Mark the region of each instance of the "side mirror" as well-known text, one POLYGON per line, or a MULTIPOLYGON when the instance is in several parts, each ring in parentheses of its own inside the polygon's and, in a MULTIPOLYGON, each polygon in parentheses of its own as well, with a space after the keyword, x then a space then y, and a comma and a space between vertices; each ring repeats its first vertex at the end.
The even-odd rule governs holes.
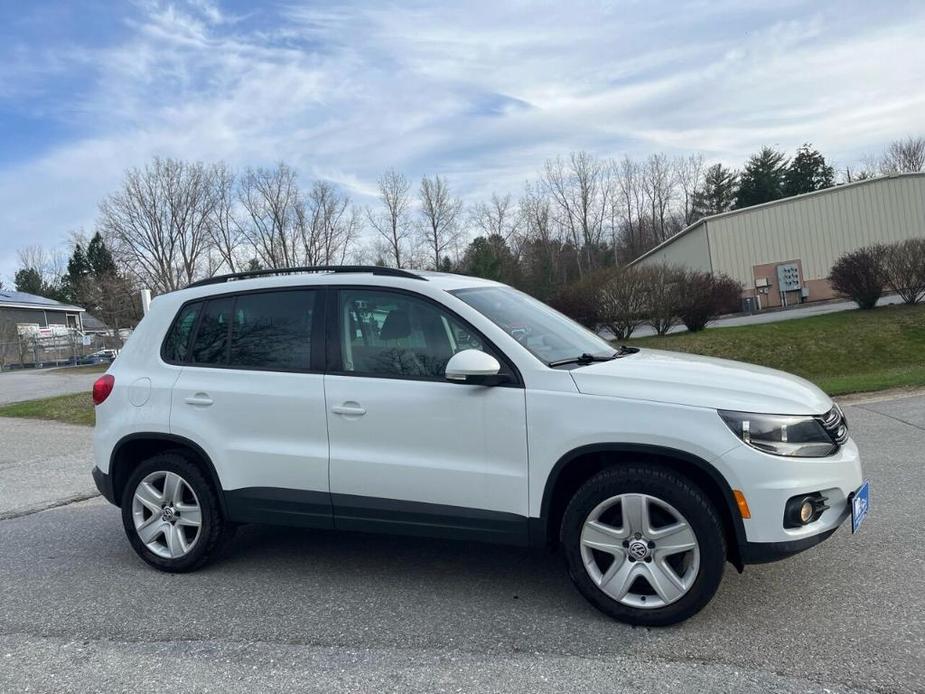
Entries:
POLYGON ((492 386, 507 382, 509 380, 507 376, 500 373, 501 365, 493 356, 479 350, 470 349, 457 352, 447 363, 445 374, 446 379, 453 382, 478 385, 492 386))

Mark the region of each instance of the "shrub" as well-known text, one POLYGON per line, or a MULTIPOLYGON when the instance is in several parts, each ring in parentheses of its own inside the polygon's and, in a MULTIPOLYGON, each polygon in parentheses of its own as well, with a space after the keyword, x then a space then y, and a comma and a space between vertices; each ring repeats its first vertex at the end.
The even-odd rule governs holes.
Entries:
POLYGON ((701 271, 686 271, 679 275, 678 293, 679 297, 678 314, 681 321, 691 333, 706 328, 707 323, 723 313, 735 312, 739 307, 742 288, 738 282, 724 275, 716 276, 701 271))
POLYGON ((909 239, 908 240, 890 245, 886 250, 883 262, 886 284, 901 297, 906 304, 914 304, 925 298, 925 238, 909 239))
POLYGON ((848 296, 857 303, 861 309, 873 309, 883 293, 886 283, 884 260, 887 248, 879 244, 859 249, 842 255, 832 267, 829 278, 833 289, 848 296))
POLYGON ((665 335, 679 320, 679 313, 681 301, 680 286, 685 272, 681 269, 665 264, 660 264, 649 267, 641 268, 642 278, 645 287, 643 303, 647 322, 656 332, 660 336, 665 335))
POLYGON ((727 275, 722 274, 714 277, 714 298, 716 311, 716 315, 722 315, 732 313, 739 313, 742 309, 742 294, 744 290, 742 284, 727 275))
POLYGON ((608 328, 618 340, 627 340, 639 326, 645 322, 645 275, 640 269, 632 267, 608 269, 600 274, 599 279, 600 324, 608 328))
POLYGON ((594 330, 602 323, 599 283, 595 281, 594 275, 565 286, 553 297, 549 300, 549 304, 557 310, 588 328, 594 330))

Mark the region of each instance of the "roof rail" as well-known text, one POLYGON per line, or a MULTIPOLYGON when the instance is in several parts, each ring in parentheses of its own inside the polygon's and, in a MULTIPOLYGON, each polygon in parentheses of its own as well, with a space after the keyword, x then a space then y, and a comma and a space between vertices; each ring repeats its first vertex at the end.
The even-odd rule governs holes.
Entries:
POLYGON ((425 277, 406 270, 379 266, 347 265, 324 265, 322 266, 309 266, 265 269, 241 272, 215 276, 194 282, 188 285, 187 288, 197 287, 259 277, 305 273, 368 273, 376 275, 398 277, 427 281, 425 277))

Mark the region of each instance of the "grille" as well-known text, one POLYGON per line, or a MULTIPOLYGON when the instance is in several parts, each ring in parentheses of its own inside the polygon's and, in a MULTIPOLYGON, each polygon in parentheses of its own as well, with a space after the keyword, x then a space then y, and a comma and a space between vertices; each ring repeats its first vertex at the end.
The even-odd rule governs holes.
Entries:
POLYGON ((849 436, 846 418, 838 405, 836 405, 827 413, 818 419, 819 421, 835 443, 840 446, 847 442, 849 436))

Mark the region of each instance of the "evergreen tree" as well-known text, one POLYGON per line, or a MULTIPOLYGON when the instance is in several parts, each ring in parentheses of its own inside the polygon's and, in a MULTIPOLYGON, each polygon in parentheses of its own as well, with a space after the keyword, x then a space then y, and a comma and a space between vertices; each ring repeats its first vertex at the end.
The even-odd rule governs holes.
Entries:
POLYGON ((40 296, 44 296, 47 289, 43 281, 40 273, 34 268, 22 268, 16 272, 14 279, 15 287, 16 291, 24 292, 40 296))
POLYGON ((735 206, 739 209, 779 199, 785 196, 784 191, 784 178, 788 164, 785 154, 770 147, 765 146, 748 160, 743 171, 740 176, 735 206))
POLYGON ((826 163, 824 156, 817 150, 811 148, 810 144, 806 143, 799 148, 796 155, 790 163, 784 175, 784 192, 786 196, 791 196, 831 187, 834 183, 834 168, 826 163))
POLYGON ((81 296, 82 288, 91 272, 91 268, 80 242, 76 242, 74 250, 68 262, 66 274, 62 277, 62 292, 67 302, 82 306, 84 303, 81 296))
MULTIPOLYGON (((96 278, 100 278, 111 275, 116 274, 117 269, 111 253, 102 238, 99 232, 96 232, 88 244, 86 252, 86 262, 89 270, 96 278)), ((79 248, 79 243, 75 251, 79 248)))
POLYGON ((453 273, 453 264, 451 260, 448 256, 443 256, 440 262, 439 271, 449 273, 453 273))
POLYGON ((736 199, 737 189, 737 173, 718 163, 711 166, 706 170, 702 188, 694 193, 693 207, 695 220, 707 216, 721 213, 732 209, 736 199))
POLYGON ((487 237, 480 236, 473 240, 466 251, 463 264, 466 274, 512 284, 515 273, 515 259, 503 237, 495 233, 487 237))

